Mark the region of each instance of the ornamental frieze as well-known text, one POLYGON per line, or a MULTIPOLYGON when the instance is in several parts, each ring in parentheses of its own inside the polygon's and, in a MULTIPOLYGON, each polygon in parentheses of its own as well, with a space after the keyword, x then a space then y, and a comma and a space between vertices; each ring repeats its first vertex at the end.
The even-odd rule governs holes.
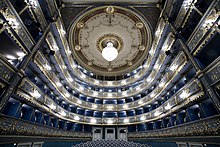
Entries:
POLYGON ((209 118, 200 120, 193 122, 186 123, 179 126, 175 126, 167 128, 155 130, 149 130, 145 132, 140 132, 130 133, 128 134, 128 138, 151 138, 170 137, 178 137, 197 136, 213 136, 219 135, 220 131, 220 115, 209 118))
POLYGON ((220 60, 215 66, 210 69, 212 70, 210 70, 205 74, 207 75, 209 79, 211 84, 214 84, 220 81, 220 60))
POLYGON ((13 118, 8 116, 0 115, 0 135, 25 135, 38 136, 57 137, 79 138, 90 138, 92 137, 91 133, 79 132, 68 131, 62 130, 48 126, 44 125, 41 125, 29 122, 24 120, 13 118))

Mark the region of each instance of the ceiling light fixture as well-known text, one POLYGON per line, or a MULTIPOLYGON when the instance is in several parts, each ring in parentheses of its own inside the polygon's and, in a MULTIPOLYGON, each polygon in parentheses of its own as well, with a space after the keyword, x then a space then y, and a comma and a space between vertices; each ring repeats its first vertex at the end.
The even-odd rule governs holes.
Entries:
POLYGON ((48 64, 44 64, 46 65, 44 66, 48 71, 52 69, 51 68, 48 64))
POLYGON ((128 105, 123 105, 124 110, 125 109, 128 108, 128 105))
POLYGON ((92 105, 93 108, 97 108, 97 105, 92 105))
POLYGON ((102 54, 103 58, 108 61, 112 61, 115 60, 118 55, 118 52, 116 48, 114 47, 112 42, 108 42, 106 47, 103 49, 102 54))
POLYGON ((126 84, 128 82, 126 80, 122 80, 121 82, 122 84, 126 84))
POLYGON ((165 84, 165 82, 161 82, 159 85, 159 87, 163 87, 165 84))
POLYGON ((130 120, 126 118, 125 120, 124 118, 124 123, 128 123, 129 121, 130 120))
POLYGON ((172 71, 176 70, 178 66, 175 64, 173 64, 170 68, 171 72, 172 71))
POLYGON ((58 82, 55 84, 59 87, 61 87, 63 85, 59 82, 58 82))
POLYGON ((146 117, 145 116, 141 116, 140 119, 142 121, 146 119, 146 117))
POLYGON ((113 124, 113 120, 107 120, 108 125, 109 124, 113 124))
POLYGON ((99 81, 98 80, 94 80, 95 84, 99 84, 99 81))
POLYGON ((69 98, 70 96, 70 94, 69 93, 65 93, 65 96, 69 98))
POLYGON ((15 53, 20 57, 18 58, 23 58, 26 54, 23 52, 19 52, 15 53))
POLYGON ((155 115, 156 117, 160 115, 161 113, 157 111, 154 113, 154 117, 155 115))
POLYGON ((63 110, 60 114, 60 115, 65 117, 67 115, 63 110))
POLYGON ((51 104, 50 107, 53 111, 54 110, 56 109, 56 104, 55 106, 52 102, 51 104))
POLYGON ((70 76, 69 78, 69 81, 72 82, 73 82, 73 80, 70 76))
POLYGON ((169 110, 171 107, 172 106, 168 103, 164 108, 167 110, 169 110))
POLYGON ((189 96, 189 92, 188 94, 187 90, 183 90, 183 91, 180 95, 179 94, 180 98, 184 99, 188 97, 189 96))
POLYGON ((6 55, 6 58, 10 60, 14 60, 17 59, 17 58, 11 55, 6 55))
POLYGON ((36 90, 33 90, 35 91, 31 94, 35 97, 38 98, 42 95, 36 90))
POLYGON ((93 92, 94 96, 98 96, 98 92, 95 91, 93 92))
POLYGON ((113 109, 113 106, 111 105, 106 107, 109 109, 113 109))
POLYGON ((82 101, 81 100, 77 100, 78 105, 79 104, 82 104, 82 101))
POLYGON ((78 121, 80 120, 80 117, 78 116, 74 116, 74 119, 78 121))
POLYGON ((141 104, 139 105, 143 104, 143 102, 141 99, 139 102, 138 100, 138 104, 141 104))
POLYGON ((89 121, 92 123, 96 123, 96 119, 94 118, 93 118, 89 121))

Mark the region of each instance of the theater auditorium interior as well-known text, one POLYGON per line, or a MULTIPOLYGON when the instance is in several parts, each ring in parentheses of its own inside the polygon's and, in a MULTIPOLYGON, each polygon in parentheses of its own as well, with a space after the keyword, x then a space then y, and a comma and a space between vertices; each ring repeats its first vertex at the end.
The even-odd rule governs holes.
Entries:
POLYGON ((5 147, 216 147, 220 146, 220 16, 220 0, 214 0, 0 0, 0 146, 5 147))

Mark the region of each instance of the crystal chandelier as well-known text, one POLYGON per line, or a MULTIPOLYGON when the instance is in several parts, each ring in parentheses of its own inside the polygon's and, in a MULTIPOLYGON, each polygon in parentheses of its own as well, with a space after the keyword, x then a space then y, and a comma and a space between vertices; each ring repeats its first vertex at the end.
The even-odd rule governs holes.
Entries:
POLYGON ((112 42, 108 42, 106 47, 103 49, 102 54, 103 58, 108 61, 114 61, 112 60, 116 59, 117 55, 118 57, 118 52, 116 48, 114 47, 112 42))

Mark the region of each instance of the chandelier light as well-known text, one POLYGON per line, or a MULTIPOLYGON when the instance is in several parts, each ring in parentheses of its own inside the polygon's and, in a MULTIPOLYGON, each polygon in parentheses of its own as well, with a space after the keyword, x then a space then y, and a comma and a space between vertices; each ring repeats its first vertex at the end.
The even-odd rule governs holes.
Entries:
POLYGON ((115 58, 116 60, 116 58, 118 55, 118 51, 117 50, 113 45, 113 43, 109 42, 108 42, 106 47, 103 49, 102 54, 103 58, 108 61, 113 61, 115 58))

